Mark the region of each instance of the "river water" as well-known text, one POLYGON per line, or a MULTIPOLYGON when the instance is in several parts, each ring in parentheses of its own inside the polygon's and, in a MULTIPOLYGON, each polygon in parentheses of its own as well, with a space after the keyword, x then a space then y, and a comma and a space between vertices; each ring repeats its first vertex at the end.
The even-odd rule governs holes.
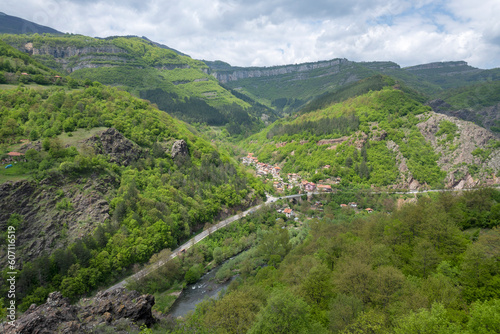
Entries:
POLYGON ((195 309, 196 305, 206 298, 216 298, 221 290, 227 287, 234 278, 234 277, 221 284, 215 282, 215 276, 220 267, 219 266, 206 273, 197 283, 189 285, 185 288, 170 309, 169 314, 176 318, 184 316, 190 311, 195 309))

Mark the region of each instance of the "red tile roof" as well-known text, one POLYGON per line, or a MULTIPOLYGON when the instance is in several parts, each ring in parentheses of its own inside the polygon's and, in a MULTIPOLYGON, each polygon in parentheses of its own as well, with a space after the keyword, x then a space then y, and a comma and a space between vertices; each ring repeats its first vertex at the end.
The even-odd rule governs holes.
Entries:
POLYGON ((24 155, 23 153, 15 152, 10 152, 6 155, 13 156, 20 156, 24 155))

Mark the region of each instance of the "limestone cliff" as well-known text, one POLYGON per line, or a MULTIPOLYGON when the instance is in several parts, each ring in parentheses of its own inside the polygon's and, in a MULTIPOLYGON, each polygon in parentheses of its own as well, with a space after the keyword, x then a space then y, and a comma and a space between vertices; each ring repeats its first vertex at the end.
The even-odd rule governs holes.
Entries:
MULTIPOLYGON (((22 222, 16 232, 17 256, 20 268, 24 262, 31 261, 43 254, 50 254, 57 249, 65 247, 80 238, 91 233, 98 225, 109 218, 109 203, 106 197, 119 185, 117 180, 110 176, 102 178, 94 176, 72 180, 64 178, 44 180, 40 183, 29 181, 8 182, 0 185, 0 230, 5 231, 7 222, 11 214, 15 213, 21 216, 22 222)), ((5 267, 6 258, 4 247, 0 251, 0 266, 5 267)))
POLYGON ((211 75, 215 77, 220 83, 225 83, 242 79, 249 78, 267 77, 288 74, 296 74, 298 78, 302 73, 311 71, 317 69, 327 69, 327 74, 334 74, 340 72, 340 66, 345 65, 354 64, 346 59, 335 59, 328 61, 323 61, 312 63, 306 63, 295 65, 289 65, 270 67, 240 68, 236 67, 226 68, 222 70, 215 70, 211 72, 211 75))

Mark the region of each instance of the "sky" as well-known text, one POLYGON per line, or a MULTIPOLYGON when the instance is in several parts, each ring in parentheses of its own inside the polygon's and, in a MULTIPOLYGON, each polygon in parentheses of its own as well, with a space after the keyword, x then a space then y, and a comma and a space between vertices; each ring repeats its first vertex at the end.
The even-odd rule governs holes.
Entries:
POLYGON ((486 69, 500 67, 500 0, 263 0, 26 0, 0 0, 0 11, 51 27, 60 31, 97 37, 124 35, 143 36, 187 54, 196 59, 224 61, 234 66, 267 66, 302 63, 339 58, 346 58, 353 61, 394 61, 403 67, 432 62, 465 60, 472 66, 486 69))

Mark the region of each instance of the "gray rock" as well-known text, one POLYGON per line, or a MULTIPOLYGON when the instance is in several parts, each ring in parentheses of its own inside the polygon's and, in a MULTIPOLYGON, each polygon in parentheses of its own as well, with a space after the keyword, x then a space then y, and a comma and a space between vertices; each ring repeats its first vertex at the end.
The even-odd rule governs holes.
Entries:
POLYGON ((187 143, 183 140, 178 140, 174 142, 171 149, 171 156, 173 159, 179 155, 183 156, 187 156, 189 153, 187 143))
POLYGON ((60 292, 54 292, 49 295, 46 303, 39 306, 32 305, 27 311, 16 320, 13 327, 7 323, 0 325, 0 330, 6 334, 28 334, 63 333, 93 333, 98 325, 107 324, 112 327, 119 321, 126 319, 131 329, 137 330, 139 326, 144 324, 148 327, 157 322, 152 313, 152 308, 155 303, 153 295, 141 295, 135 291, 126 291, 123 287, 109 292, 100 292, 94 298, 82 300, 78 305, 71 305, 68 299, 63 297, 60 292))
POLYGON ((96 154, 101 154, 109 156, 111 161, 124 166, 128 166, 129 164, 143 156, 144 152, 139 146, 124 136, 124 135, 114 128, 109 128, 85 140, 84 144, 92 148, 96 154))

